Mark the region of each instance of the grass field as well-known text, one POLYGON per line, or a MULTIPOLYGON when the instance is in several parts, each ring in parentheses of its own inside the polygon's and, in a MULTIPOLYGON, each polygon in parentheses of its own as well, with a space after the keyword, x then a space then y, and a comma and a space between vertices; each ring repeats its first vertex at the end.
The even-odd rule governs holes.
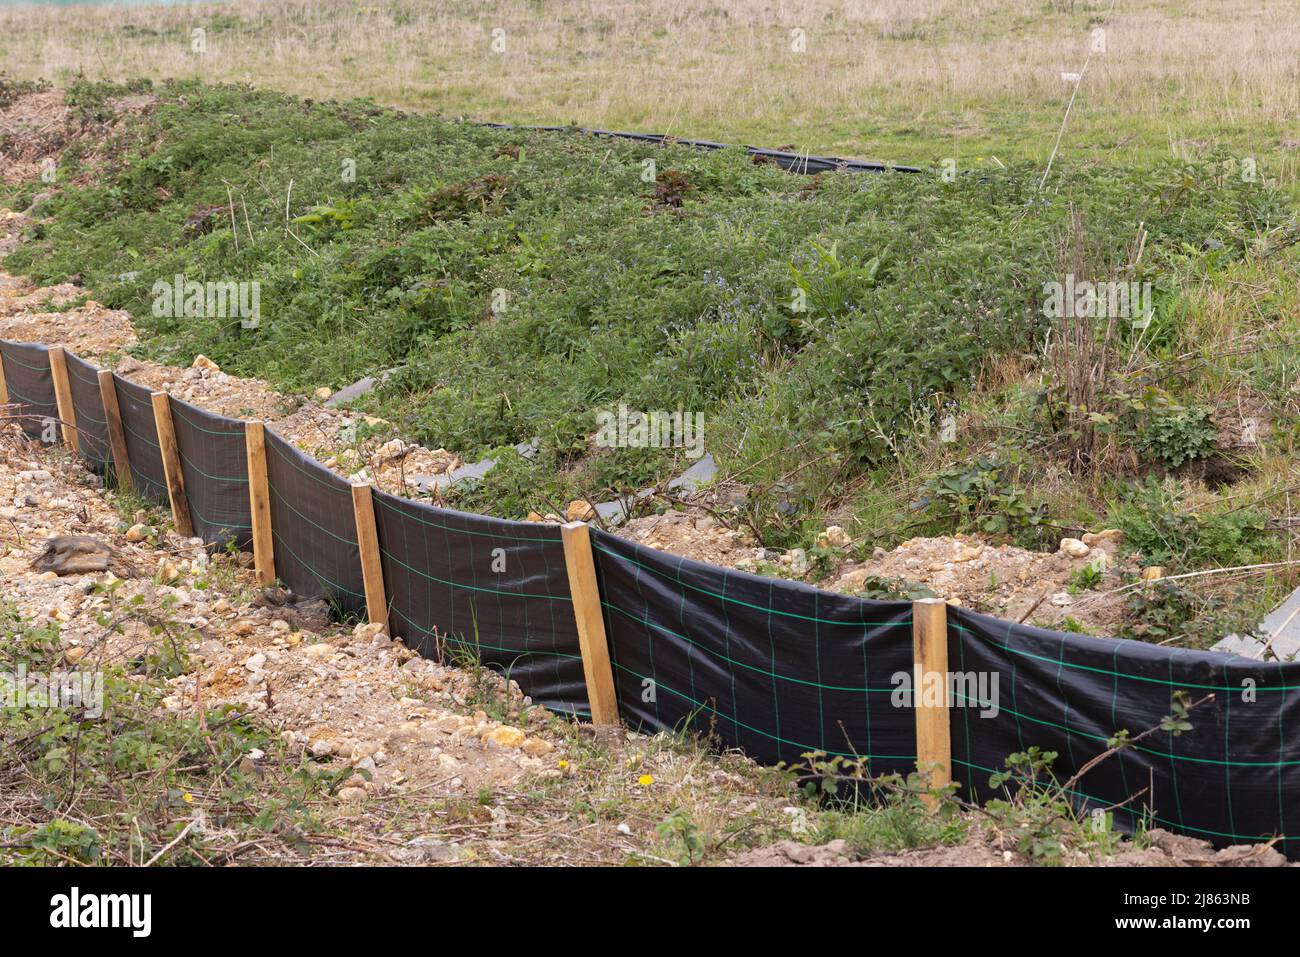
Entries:
POLYGON ((1073 86, 1060 75, 1088 67, 1061 146, 1063 155, 1121 161, 1195 155, 1211 145, 1260 158, 1272 176, 1294 183, 1300 135, 1300 2, 1236 0, 1194 5, 1167 0, 986 0, 974 6, 960 0, 819 0, 799 4, 690 0, 650 4, 508 0, 446 4, 403 0, 234 0, 222 4, 143 7, 0 8, 0 63, 19 78, 195 77, 210 81, 249 82, 319 99, 369 97, 384 104, 491 120, 627 128, 905 162, 930 163, 948 157, 965 167, 1022 158, 1043 162, 1050 154, 1073 86), (1098 26, 1104 29, 1105 53, 1090 54, 1098 26), (205 52, 192 51, 193 29, 204 29, 205 52))

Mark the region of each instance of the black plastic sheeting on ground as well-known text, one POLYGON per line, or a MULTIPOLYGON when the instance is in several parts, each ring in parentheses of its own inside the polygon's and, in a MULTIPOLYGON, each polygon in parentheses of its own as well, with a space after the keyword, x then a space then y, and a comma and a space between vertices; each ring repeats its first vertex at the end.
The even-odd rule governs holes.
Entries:
POLYGON ((9 413, 20 416, 19 425, 28 436, 52 443, 62 441, 57 404, 47 348, 43 345, 0 340, 0 353, 10 404, 17 407, 9 413))
MULTIPOLYGON (((913 173, 923 172, 920 168, 832 157, 820 156, 745 146, 744 150, 749 156, 771 160, 789 172, 804 174, 841 170, 851 172, 878 173, 891 171, 913 173)), ((519 126, 510 124, 488 123, 484 126, 499 129, 520 129, 554 133, 574 133, 631 140, 659 145, 679 145, 699 149, 712 150, 731 149, 732 145, 706 140, 676 138, 666 134, 651 134, 584 128, 553 126, 519 126)))
POLYGON ((70 391, 78 437, 78 450, 80 456, 92 470, 105 475, 111 466, 111 452, 106 421, 104 417, 103 400, 97 377, 98 368, 74 355, 65 351, 70 391))
POLYGON ((1135 737, 1171 714, 1173 693, 1183 690, 1195 702, 1212 693, 1213 699, 1193 709, 1187 718, 1193 729, 1174 736, 1161 730, 1099 764, 1080 779, 1072 797, 1081 809, 1114 808, 1114 825, 1128 832, 1148 813, 1150 824, 1220 844, 1257 842, 1290 832, 1277 846, 1293 860, 1300 854, 1300 664, 1263 662, 1218 653, 1165 648, 1141 642, 1059 633, 1011 623, 958 608, 949 608, 949 670, 961 675, 987 676, 983 692, 957 695, 951 710, 953 773, 964 797, 983 801, 995 794, 988 785, 991 772, 1004 770, 1007 755, 1035 746, 1058 753, 1052 772, 1063 784, 1088 760, 1107 749, 1107 740, 1122 729, 1135 737), (994 675, 997 679, 996 715, 986 706, 994 675))
POLYGON ((232 544, 247 551, 251 546, 251 508, 248 483, 246 442, 244 422, 211 413, 172 397, 170 408, 194 533, 206 542, 224 548, 232 544))
POLYGON ((389 608, 390 630, 426 656, 454 662, 469 655, 516 681, 524 693, 553 710, 589 716, 581 656, 559 527, 503 520, 437 508, 377 491, 372 494, 389 608))
POLYGON ((649 730, 693 730, 714 734, 724 746, 740 748, 762 762, 806 763, 801 755, 815 751, 866 758, 871 775, 911 771, 915 761, 915 720, 911 710, 891 705, 896 674, 912 670, 911 604, 869 601, 694 562, 595 530, 591 532, 620 711, 631 726, 649 730))
POLYGON ((325 600, 340 620, 365 617, 365 596, 350 483, 267 429, 265 439, 274 560, 277 577, 298 597, 325 600))
POLYGON ((121 417, 134 492, 142 497, 164 505, 169 504, 162 456, 159 444, 151 397, 151 390, 114 374, 113 379, 121 417))

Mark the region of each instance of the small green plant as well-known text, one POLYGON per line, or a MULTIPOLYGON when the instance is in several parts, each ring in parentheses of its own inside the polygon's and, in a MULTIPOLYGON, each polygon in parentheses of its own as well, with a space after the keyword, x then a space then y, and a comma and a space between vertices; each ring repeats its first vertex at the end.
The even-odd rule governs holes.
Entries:
POLYGON ((1127 597, 1124 604, 1124 615, 1120 630, 1121 637, 1160 643, 1178 642, 1196 648, 1206 648, 1230 634, 1245 636, 1257 635, 1260 630, 1260 617, 1243 589, 1234 599, 1212 594, 1202 595, 1173 581, 1160 580, 1144 584, 1127 597))
POLYGON ((1090 856, 1112 853, 1123 837, 1114 827, 1110 808, 1091 814, 1079 809, 1074 797, 1076 785, 1095 767, 1124 750, 1159 732, 1175 737, 1193 728, 1188 718, 1193 709, 1213 698, 1213 693, 1193 702, 1187 692, 1180 690, 1171 695, 1171 710, 1158 724, 1135 736, 1121 729, 1108 739, 1106 749, 1082 764, 1072 777, 1060 782, 1052 770, 1059 754, 1033 746, 1006 757, 1003 770, 990 775, 989 786, 1002 794, 986 803, 984 809, 994 828, 1012 841, 1017 850, 1039 864, 1061 864, 1071 850, 1090 856))
POLYGON ((1037 528, 1045 517, 1046 507, 1042 504, 1030 504, 1011 480, 1018 466, 1008 459, 982 455, 976 457, 971 464, 954 466, 941 471, 925 484, 923 500, 931 512, 941 517, 955 518, 959 529, 999 535, 1023 535, 1037 528))
POLYGON ((168 607, 144 607, 136 596, 124 601, 105 588, 110 608, 97 619, 107 634, 130 627, 150 634, 150 648, 127 660, 95 658, 94 672, 68 668, 56 624, 27 625, 13 606, 0 602, 0 674, 65 674, 80 688, 77 697, 55 702, 31 696, 17 706, 0 709, 0 785, 7 797, 0 815, 0 864, 139 864, 164 851, 167 864, 208 864, 227 860, 240 841, 280 842, 300 852, 300 834, 321 828, 309 805, 330 787, 329 777, 302 760, 295 765, 283 741, 231 706, 214 707, 197 714, 172 714, 162 704, 171 689, 164 681, 187 668, 182 652, 186 628, 171 620, 168 607), (170 844, 200 812, 221 826, 210 831, 191 829, 183 842, 170 844), (246 756, 257 750, 263 762, 255 768, 246 756), (74 806, 75 820, 65 811, 74 806))
POLYGON ((1146 419, 1138 431, 1139 447, 1147 458, 1158 462, 1168 468, 1176 468, 1191 460, 1206 457, 1214 450, 1217 433, 1206 410, 1173 406, 1146 419))
POLYGON ((914 601, 919 599, 938 597, 927 585, 905 579, 886 576, 867 576, 856 593, 863 598, 881 601, 914 601))
POLYGON ((1070 594, 1074 595, 1082 591, 1094 589, 1101 583, 1104 573, 1100 562, 1095 561, 1087 564, 1072 573, 1067 589, 1070 594))
POLYGON ((818 809, 804 836, 816 844, 841 838, 857 856, 959 842, 966 836, 967 824, 961 813, 961 803, 956 797, 956 783, 935 787, 926 773, 871 775, 866 758, 813 751, 802 754, 802 760, 787 769, 799 782, 803 798, 818 809))
POLYGON ((679 848, 681 862, 690 865, 698 864, 703 860, 706 849, 697 825, 686 810, 678 808, 656 826, 657 833, 663 838, 670 841, 679 848))
POLYGON ((32 833, 31 848, 40 854, 48 856, 49 863, 58 864, 70 860, 83 863, 95 863, 99 857, 100 836, 94 829, 86 825, 61 819, 56 819, 40 826, 32 833))

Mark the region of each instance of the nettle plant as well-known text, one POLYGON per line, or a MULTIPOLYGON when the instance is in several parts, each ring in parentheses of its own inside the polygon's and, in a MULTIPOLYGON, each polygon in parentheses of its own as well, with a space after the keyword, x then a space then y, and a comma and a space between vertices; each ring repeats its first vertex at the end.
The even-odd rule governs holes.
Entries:
POLYGON ((1215 447, 1217 433, 1207 410, 1172 405, 1147 420, 1139 430, 1139 446, 1148 458, 1170 468, 1178 468, 1190 460, 1209 457, 1215 447))
POLYGON ((1013 480, 1019 468, 1018 455, 1009 453, 1002 456, 979 455, 969 464, 955 465, 939 472, 925 484, 923 503, 936 518, 955 521, 959 530, 981 531, 990 534, 1026 537, 1036 530, 1045 517, 1046 507, 1043 503, 1031 504, 1013 480))
POLYGON ((1091 407, 1078 404, 1059 404, 1058 397, 1062 389, 1054 385, 1049 387, 1042 397, 1049 425, 1064 432, 1076 443, 1081 437, 1080 432, 1085 429, 1099 440, 1106 441, 1116 450, 1135 450, 1140 464, 1174 470, 1191 461, 1210 457, 1216 449, 1217 432, 1207 409, 1178 403, 1165 389, 1150 385, 1139 390, 1117 389, 1102 397, 1091 407))

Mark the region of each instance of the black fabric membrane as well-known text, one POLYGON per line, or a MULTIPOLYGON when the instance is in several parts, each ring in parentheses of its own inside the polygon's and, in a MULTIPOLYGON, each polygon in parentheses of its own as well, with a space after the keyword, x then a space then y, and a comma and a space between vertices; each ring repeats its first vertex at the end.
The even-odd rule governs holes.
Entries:
POLYGON ((559 528, 550 525, 500 520, 435 507, 375 491, 374 505, 392 631, 428 657, 480 661, 518 682, 525 694, 555 710, 585 715, 589 713, 581 657, 559 528))

